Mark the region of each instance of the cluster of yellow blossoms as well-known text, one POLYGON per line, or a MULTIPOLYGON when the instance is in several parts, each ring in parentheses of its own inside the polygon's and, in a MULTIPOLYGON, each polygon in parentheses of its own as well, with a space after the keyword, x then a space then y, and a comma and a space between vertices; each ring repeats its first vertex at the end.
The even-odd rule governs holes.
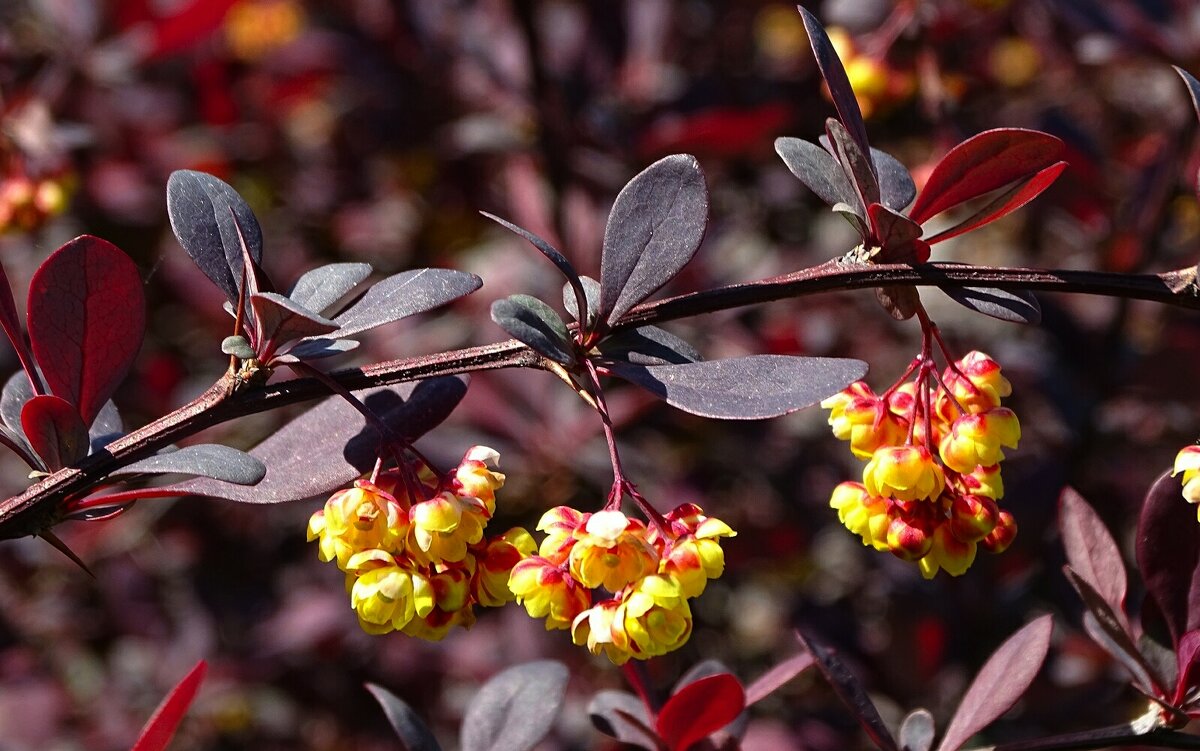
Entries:
POLYGON ((855 456, 866 461, 862 482, 844 482, 834 489, 830 503, 847 529, 861 536, 863 543, 916 563, 927 580, 941 570, 960 576, 973 562, 979 545, 992 552, 1004 551, 1017 534, 1012 515, 996 506, 1004 491, 999 464, 1004 459, 1003 448, 1017 448, 1021 430, 1015 413, 999 404, 1012 390, 998 364, 985 354, 974 351, 945 370, 937 386, 930 385, 934 372, 922 363, 915 380, 904 382, 877 397, 865 382, 857 382, 821 403, 831 411, 829 422, 836 437, 848 441, 855 456))
POLYGON ((353 487, 334 494, 309 520, 308 540, 318 540, 321 561, 335 561, 344 572, 351 601, 363 629, 376 635, 396 630, 430 640, 441 640, 453 626, 469 627, 475 622, 474 605, 499 606, 513 599, 507 585, 510 572, 517 562, 534 551, 535 543, 527 530, 515 528, 498 537, 484 538, 484 530, 495 509, 495 491, 503 485, 505 476, 488 468, 499 459, 494 450, 477 445, 468 451, 456 469, 439 478, 426 468, 407 479, 399 473, 382 473, 373 482, 358 480, 353 487))
POLYGON ((699 506, 684 503, 650 526, 615 509, 586 513, 567 507, 557 507, 545 513, 536 528, 546 533, 536 555, 523 559, 512 570, 509 587, 533 618, 545 618, 547 629, 571 629, 573 641, 609 658, 614 664, 623 664, 631 658, 645 659, 677 649, 689 639, 693 623, 688 600, 702 594, 708 580, 722 575, 725 558, 718 539, 736 534, 725 522, 704 516, 699 506))
MULTIPOLYGON (((1183 496, 1189 503, 1200 504, 1200 445, 1190 445, 1182 449, 1176 456, 1172 477, 1183 471, 1183 496)), ((1200 508, 1198 508, 1197 514, 1200 521, 1200 508)))

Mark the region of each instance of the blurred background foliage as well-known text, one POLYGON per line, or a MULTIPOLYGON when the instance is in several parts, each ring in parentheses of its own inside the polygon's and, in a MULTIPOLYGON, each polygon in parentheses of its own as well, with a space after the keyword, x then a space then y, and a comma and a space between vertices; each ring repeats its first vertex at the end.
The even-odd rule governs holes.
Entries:
MULTIPOLYGON (((700 253, 667 293, 756 279, 818 263, 848 250, 853 233, 792 177, 771 147, 777 135, 815 139, 831 114, 794 4, 762 0, 437 0, 4 0, 0 17, 0 257, 21 301, 31 271, 59 243, 87 231, 129 251, 146 276, 150 331, 135 372, 116 397, 131 427, 184 403, 223 372, 219 342, 231 329, 217 293, 181 253, 167 226, 163 188, 172 169, 205 169, 231 182, 253 205, 266 231, 266 268, 284 286, 319 261, 367 261, 384 273, 422 265, 454 266, 483 276, 484 290, 442 314, 394 325, 372 337, 351 362, 386 359, 502 339, 486 315, 490 301, 518 291, 558 301, 560 278, 530 247, 476 213, 486 209, 552 239, 582 271, 597 277, 604 219, 616 191, 654 158, 682 150, 698 156, 713 195, 711 225, 700 253)), ((661 509, 692 500, 734 526, 726 573, 696 604, 697 630, 687 648, 646 666, 651 684, 665 689, 695 661, 718 657, 747 681, 799 648, 791 630, 801 623, 840 648, 890 717, 923 704, 944 722, 970 676, 1001 640, 1038 612, 1058 616, 1052 657, 1025 701, 992 731, 991 741, 1125 721, 1143 710, 1110 661, 1081 633, 1079 606, 1060 570, 1063 556, 1055 524, 1058 490, 1071 483, 1098 508, 1128 552, 1142 493, 1200 429, 1195 409, 1200 329, 1196 316, 1128 300, 1043 295, 1044 325, 1029 329, 974 316, 928 289, 921 294, 958 354, 981 348, 1003 363, 1025 438, 1006 466, 1006 499, 1022 530, 1006 555, 982 557, 963 578, 922 582, 915 567, 863 548, 826 505, 832 487, 860 470, 816 409, 770 422, 714 423, 674 412, 639 392, 614 385, 610 399, 630 476, 661 509)), ((512 663, 549 655, 573 666, 566 712, 545 749, 605 748, 583 710, 595 689, 622 686, 621 674, 510 606, 436 644, 359 632, 336 570, 320 564, 303 531, 317 500, 266 508, 198 501, 148 501, 110 523, 67 523, 58 532, 97 573, 94 581, 36 539, 0 544, 0 751, 127 748, 156 703, 199 657, 210 661, 209 677, 173 749, 395 749, 396 742, 362 682, 378 682, 414 705, 451 747, 468 696, 483 678, 512 663)), ((867 116, 872 141, 921 175, 956 142, 987 127, 1038 127, 1066 140, 1070 168, 1045 195, 1016 215, 938 248, 934 259, 1136 272, 1194 265, 1200 236, 1193 115, 1171 63, 1200 74, 1200 5, 1184 0, 831 0, 810 4, 834 37, 867 116)), ((479 374, 461 408, 421 448, 448 467, 473 442, 497 447, 508 479, 493 526, 530 525, 552 505, 599 508, 612 478, 598 419, 547 373, 479 374)), ((889 320, 867 291, 808 298, 669 324, 709 356, 765 352, 852 356, 870 361, 876 389, 890 385, 918 349, 918 326, 889 320)), ((755 709, 745 748, 828 751, 867 743, 825 684, 808 673, 755 709)), ((287 419, 273 413, 222 426, 204 437, 248 448, 287 419)), ((25 472, 9 461, 0 476, 9 494, 25 487, 25 472)))

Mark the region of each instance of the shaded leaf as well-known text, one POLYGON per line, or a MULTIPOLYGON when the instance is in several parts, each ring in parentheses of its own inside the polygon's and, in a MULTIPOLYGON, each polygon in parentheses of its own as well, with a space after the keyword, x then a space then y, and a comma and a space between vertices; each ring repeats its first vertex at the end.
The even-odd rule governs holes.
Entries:
POLYGON ((568 306, 568 310, 577 309, 581 305, 590 310, 592 306, 587 303, 587 296, 579 275, 567 258, 547 241, 527 230, 487 212, 481 212, 482 215, 525 239, 537 248, 546 258, 550 260, 567 280, 567 285, 571 291, 571 295, 575 302, 574 306, 568 306))
POLYGON ((752 356, 672 365, 644 366, 617 362, 608 366, 612 374, 634 383, 675 407, 700 416, 725 419, 757 419, 777 416, 809 406, 837 392, 866 373, 867 364, 857 360, 834 358, 816 358, 775 355, 752 356))
POLYGON ((816 144, 796 138, 782 137, 775 140, 775 149, 791 172, 829 206, 841 203, 857 208, 859 215, 865 218, 858 195, 842 167, 827 150, 816 144))
POLYGON ((1035 295, 1030 290, 1006 290, 995 288, 971 287, 941 287, 942 291, 954 301, 976 312, 1001 320, 1009 322, 1035 325, 1041 322, 1041 308, 1035 295))
POLYGON ((1177 66, 1172 66, 1177 73, 1181 76, 1187 87, 1189 95, 1198 118, 1200 118, 1200 82, 1188 72, 1177 66))
MULTIPOLYGON (((293 420, 253 449, 250 454, 266 465, 267 473, 257 485, 249 487, 203 478, 185 481, 168 487, 180 495, 208 496, 249 503, 276 503, 293 501, 328 493, 353 481, 373 467, 381 440, 373 427, 368 427, 364 417, 342 397, 331 397, 293 420)), ((412 442, 445 419, 466 393, 466 379, 448 376, 392 387, 383 387, 354 393, 401 438, 412 442)))
POLYGON ((75 405, 85 426, 90 424, 125 376, 140 348, 144 334, 145 310, 141 278, 136 267, 127 255, 110 243, 95 237, 84 235, 69 241, 49 256, 36 271, 30 283, 27 320, 34 354, 50 392, 75 405))
POLYGON ((320 337, 338 330, 338 324, 302 307, 285 296, 270 292, 250 294, 249 302, 254 315, 255 325, 259 339, 257 343, 260 356, 268 353, 268 345, 273 349, 284 343, 307 337, 320 337))
POLYGON ((920 304, 920 297, 915 287, 901 285, 889 285, 875 289, 877 300, 894 320, 906 320, 915 316, 920 304))
POLYGON ((921 227, 904 216, 878 203, 872 203, 868 208, 868 215, 876 237, 882 248, 875 260, 882 263, 894 263, 898 262, 913 263, 923 262, 929 258, 927 245, 914 243, 920 238, 922 231, 921 227))
POLYGON ((810 653, 805 651, 794 654, 774 666, 750 684, 746 689, 747 699, 747 706, 752 705, 765 698, 814 664, 814 659, 810 653))
POLYGON ((834 154, 854 186, 862 206, 869 206, 880 201, 880 190, 873 166, 868 155, 869 151, 858 144, 842 123, 831 118, 826 120, 826 133, 834 154))
POLYGON ((401 742, 404 751, 441 751, 441 747, 426 725, 408 704, 379 685, 368 683, 364 686, 374 697, 381 706, 388 720, 401 742))
POLYGON ((651 294, 676 275, 693 257, 702 239, 708 219, 708 192, 698 163, 692 155, 677 154, 660 159, 633 178, 618 194, 608 218, 604 236, 601 269, 601 300, 598 315, 610 326, 620 319, 628 310, 651 294))
POLYGON ((21 425, 21 412, 25 404, 35 395, 28 378, 23 372, 16 372, 9 377, 0 393, 0 417, 6 426, 23 437, 24 435, 21 425))
POLYGON ((932 714, 923 708, 919 708, 909 713, 903 721, 899 731, 899 741, 902 751, 927 751, 931 748, 935 735, 935 724, 932 714))
POLYGON ((1127 588, 1127 577, 1120 551, 1104 523, 1083 497, 1072 488, 1066 487, 1059 498, 1059 526, 1067 559, 1074 574, 1088 583, 1118 617, 1125 631, 1130 631, 1124 612, 1124 604, 1127 588))
POLYGON ((351 337, 363 331, 419 313, 427 311, 474 292, 482 285, 482 280, 473 274, 447 269, 426 268, 402 272, 388 277, 372 286, 364 295, 347 309, 333 319, 340 327, 338 338, 351 337))
MULTIPOLYGON (((1151 668, 1152 675, 1158 677, 1164 686, 1172 686, 1177 684, 1177 658, 1175 652, 1152 638, 1143 633, 1137 641, 1137 645, 1140 653, 1151 668)), ((1147 601, 1144 605, 1144 609, 1154 607, 1152 602, 1147 601)))
POLYGON ((813 15, 801 6, 799 10, 819 69, 828 87, 840 120, 863 153, 869 153, 869 146, 865 126, 858 103, 843 66, 825 30, 813 15))
POLYGON ((260 460, 240 450, 217 444, 196 444, 156 455, 134 462, 111 473, 112 476, 143 474, 188 474, 241 485, 253 485, 263 479, 267 469, 260 460))
POLYGON ((541 300, 527 295, 518 294, 493 302, 490 313, 492 320, 510 335, 546 357, 565 365, 572 365, 575 361, 574 349, 566 326, 553 309, 541 300))
POLYGON ((212 175, 190 170, 172 172, 167 185, 167 209, 173 231, 183 248, 206 276, 224 292, 228 300, 237 303, 243 266, 241 240, 242 236, 250 256, 256 264, 261 264, 263 240, 260 226, 248 204, 232 187, 212 175))
POLYGON ((938 747, 939 751, 957 751, 974 735, 1010 709, 1034 680, 1048 652, 1052 630, 1052 616, 1046 615, 1033 620, 1004 642, 987 661, 967 690, 938 747))
POLYGON ((287 348, 286 353, 275 358, 277 362, 285 363, 303 360, 313 360, 340 354, 356 349, 360 345, 358 341, 350 339, 331 339, 318 337, 314 339, 308 339, 287 348))
POLYGON ((321 314, 360 284, 371 274, 372 267, 365 263, 334 263, 318 267, 307 272, 299 278, 286 296, 306 310, 321 314))
POLYGON ((927 240, 929 244, 940 242, 960 235, 995 221, 1020 208, 1038 196, 1052 184, 1066 167, 1067 162, 1058 162, 1026 178, 1015 183, 969 217, 951 227, 941 231, 927 240))
POLYGON ((550 730, 562 706, 569 674, 567 667, 558 661, 545 660, 516 665, 499 673, 484 684, 468 706, 462 722, 461 741, 463 751, 525 751, 534 747, 550 730))
POLYGON ((891 155, 873 147, 869 151, 876 170, 880 190, 881 202, 888 208, 900 212, 911 203, 916 195, 916 186, 907 168, 891 155))
POLYGON ((50 395, 39 395, 26 402, 21 413, 21 421, 24 434, 33 451, 39 456, 49 470, 54 471, 70 465, 87 455, 90 446, 87 429, 72 404, 56 396, 50 395))
POLYGON ((634 329, 625 330, 603 340, 597 348, 604 357, 616 361, 626 361, 634 364, 651 366, 655 365, 678 364, 702 361, 700 354, 688 343, 663 329, 653 326, 644 326, 634 329))
POLYGON ((1115 659, 1121 663, 1130 673, 1136 686, 1149 695, 1161 694, 1161 685, 1152 667, 1143 658, 1128 627, 1124 614, 1114 610, 1101 594, 1095 590, 1091 583, 1075 572, 1068 564, 1064 569, 1069 581, 1079 594, 1087 610, 1084 615, 1084 627, 1088 634, 1115 659))
POLYGON ((0 264, 0 326, 9 340, 22 366, 24 376, 28 379, 37 379, 37 373, 30 350, 25 338, 18 316, 12 290, 11 285, 2 264, 0 264))
POLYGON ((1180 707, 1194 688, 1200 685, 1196 675, 1200 665, 1200 630, 1190 630, 1180 640, 1177 652, 1177 669, 1178 681, 1172 702, 1180 707))
POLYGON ((745 707, 745 692, 739 681, 729 673, 719 673, 701 678, 683 687, 670 697, 658 713, 656 730, 670 751, 685 751, 694 743, 716 732, 737 718, 745 707))
POLYGON ((1136 559, 1147 589, 1166 623, 1173 645, 1177 645, 1183 634, 1200 626, 1200 575, 1197 565, 1200 560, 1200 524, 1197 524, 1195 507, 1183 500, 1180 481, 1165 472, 1150 488, 1144 501, 1139 519, 1136 541, 1136 559))
POLYGON ((1001 128, 982 132, 957 145, 941 159, 932 171, 909 216, 913 221, 922 224, 936 214, 1043 170, 1055 163, 1063 143, 1056 137, 1037 131, 1013 128, 1001 128))
POLYGON ((166 748, 193 700, 206 673, 207 665, 202 659, 168 694, 142 729, 131 751, 162 751, 166 748))
POLYGON ((658 748, 657 736, 650 726, 652 724, 640 699, 628 692, 613 690, 601 690, 594 695, 588 705, 587 710, 591 723, 598 731, 627 744, 654 751, 658 748))
MULTIPOLYGON (((588 329, 593 328, 598 317, 599 303, 601 294, 599 281, 587 276, 581 276, 580 281, 585 296, 587 311, 587 320, 586 325, 588 329)), ((575 292, 568 283, 563 289, 563 302, 565 310, 577 321, 582 321, 577 305, 575 292)))
POLYGON ((834 652, 815 639, 801 631, 797 631, 797 636, 813 658, 818 668, 831 685, 838 697, 851 711, 864 730, 878 748, 884 751, 899 751, 896 742, 861 684, 834 652))

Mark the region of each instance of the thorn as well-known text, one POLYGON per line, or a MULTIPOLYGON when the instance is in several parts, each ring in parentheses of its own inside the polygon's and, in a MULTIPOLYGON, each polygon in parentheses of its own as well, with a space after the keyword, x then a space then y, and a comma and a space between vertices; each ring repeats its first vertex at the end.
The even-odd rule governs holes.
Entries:
POLYGON ((93 579, 96 579, 95 575, 88 567, 59 537, 49 530, 44 530, 36 534, 65 555, 93 579))

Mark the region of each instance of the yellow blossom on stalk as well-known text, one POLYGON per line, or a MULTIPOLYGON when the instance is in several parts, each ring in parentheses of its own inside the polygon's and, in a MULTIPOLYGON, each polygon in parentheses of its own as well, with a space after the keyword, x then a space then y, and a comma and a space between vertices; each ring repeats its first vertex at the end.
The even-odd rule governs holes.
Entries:
POLYGON ((963 542, 954 537, 947 525, 939 525, 934 532, 932 545, 928 553, 917 562, 924 579, 932 579, 941 569, 953 576, 960 576, 972 565, 976 555, 978 545, 974 542, 963 542))
POLYGON ((990 552, 995 553, 1001 553, 1009 547, 1017 534, 1017 526, 1015 520, 1008 511, 999 511, 993 530, 978 544, 990 552))
POLYGON ((1000 406, 1002 398, 1011 395, 1011 384, 1001 373, 1001 366, 988 355, 978 351, 972 351, 955 363, 957 369, 948 367, 943 373, 942 380, 953 397, 952 401, 944 392, 939 395, 937 413, 948 421, 953 420, 959 411, 953 405, 954 400, 969 413, 981 412, 1000 406))
POLYGON ((354 555, 348 562, 347 571, 357 576, 351 588, 351 603, 359 618, 361 627, 369 633, 380 634, 403 628, 415 616, 424 616, 432 610, 435 604, 433 590, 428 579, 403 566, 391 555, 381 550, 369 550, 354 555))
POLYGON ((586 646, 593 655, 605 655, 615 665, 624 665, 632 655, 628 650, 629 640, 617 618, 621 603, 617 600, 612 599, 599 602, 576 617, 571 625, 572 639, 576 645, 586 646))
POLYGON ((576 617, 591 606, 592 600, 589 590, 573 578, 567 569, 541 556, 532 556, 517 562, 511 572, 508 585, 518 603, 523 605, 531 617, 537 619, 546 618, 546 630, 569 628, 576 617))
POLYGON ((828 422, 833 428, 834 435, 841 440, 847 440, 849 436, 849 426, 842 421, 845 409, 850 403, 860 399, 875 399, 874 393, 866 382, 860 380, 852 383, 841 391, 821 401, 820 407, 831 411, 828 422))
POLYGON ((471 583, 472 595, 479 604, 489 607, 499 606, 513 600, 514 596, 508 585, 512 569, 520 560, 533 554, 536 549, 536 545, 531 535, 523 528, 513 528, 500 537, 489 539, 484 547, 474 552, 475 562, 475 571, 471 583))
POLYGON ((468 496, 459 496, 449 491, 444 491, 436 497, 413 505, 410 511, 411 537, 416 549, 412 551, 415 555, 417 550, 432 562, 461 561, 466 557, 468 545, 477 543, 482 539, 484 527, 490 515, 481 500, 468 496))
POLYGON ((339 567, 345 571, 349 560, 355 553, 365 550, 378 549, 398 553, 402 551, 408 530, 407 513, 392 495, 364 480, 358 480, 353 487, 333 494, 322 509, 318 510, 310 519, 308 530, 308 541, 319 540, 319 558, 326 562, 336 560, 339 567))
POLYGON ((577 539, 575 532, 586 523, 591 515, 566 506, 560 506, 551 509, 544 513, 535 529, 547 533, 538 550, 539 555, 557 564, 565 563, 568 559, 571 550, 577 539))
POLYGON ((951 484, 956 493, 980 495, 999 501, 1004 495, 1004 486, 999 464, 988 466, 977 466, 969 473, 953 473, 951 484))
POLYGON ((964 542, 978 542, 987 537, 995 527, 1000 512, 994 500, 983 495, 958 495, 953 498, 950 509, 950 530, 955 538, 964 542))
MULTIPOLYGON (((1200 445, 1193 445, 1182 448, 1176 457, 1172 473, 1173 477, 1183 471, 1183 496, 1189 503, 1200 504, 1200 445)), ((1200 509, 1198 509, 1198 519, 1200 519, 1200 509)))
POLYGON ((646 575, 657 570, 660 557, 648 541, 645 525, 640 521, 626 517, 624 513, 612 509, 592 514, 581 528, 576 529, 576 541, 570 552, 569 565, 572 576, 588 588, 603 587, 611 592, 617 592, 646 575))
POLYGON ((455 480, 459 494, 476 498, 484 502, 490 516, 495 510, 495 491, 503 487, 506 475, 490 470, 489 465, 496 466, 499 460, 499 452, 484 446, 475 446, 468 451, 455 472, 455 480))
POLYGON ((877 450, 865 468, 863 484, 870 495, 906 501, 937 498, 945 487, 945 480, 942 468, 935 462, 931 453, 925 446, 891 446, 877 450))
POLYGON ((980 413, 963 415, 954 421, 948 433, 942 438, 939 448, 940 455, 946 466, 960 473, 968 473, 978 466, 989 466, 997 464, 1004 458, 1002 447, 1017 448, 1021 433, 1019 422, 1012 410, 1002 407, 998 407, 980 413))
POLYGON ((469 627, 475 623, 475 617, 470 598, 470 587, 471 573, 468 566, 453 564, 449 567, 437 567, 443 570, 433 572, 427 579, 435 607, 428 612, 411 619, 402 629, 405 634, 431 641, 440 641, 455 626, 469 627))
POLYGON ((887 532, 887 543, 892 553, 905 560, 915 561, 929 554, 934 541, 934 525, 927 516, 914 509, 908 512, 903 511, 890 519, 887 532))
POLYGON ((636 659, 646 659, 675 650, 686 642, 692 630, 692 613, 677 583, 667 577, 652 575, 640 580, 624 593, 614 620, 613 634, 615 647, 630 652, 636 659))
POLYGON ((864 545, 870 545, 880 551, 886 551, 891 549, 887 539, 887 533, 890 522, 889 512, 889 502, 885 499, 871 496, 862 484, 854 482, 843 482, 834 489, 829 505, 838 511, 838 517, 848 530, 860 536, 864 545))
MULTIPOLYGON (((658 572, 677 581, 685 598, 697 597, 704 591, 708 580, 720 577, 724 569, 724 554, 718 538, 736 536, 735 532, 724 522, 716 518, 704 516, 696 504, 684 503, 665 515, 664 520, 676 536, 673 540, 664 543, 658 572)), ((650 534, 651 543, 657 547, 660 536, 657 530, 652 530, 650 534)))

